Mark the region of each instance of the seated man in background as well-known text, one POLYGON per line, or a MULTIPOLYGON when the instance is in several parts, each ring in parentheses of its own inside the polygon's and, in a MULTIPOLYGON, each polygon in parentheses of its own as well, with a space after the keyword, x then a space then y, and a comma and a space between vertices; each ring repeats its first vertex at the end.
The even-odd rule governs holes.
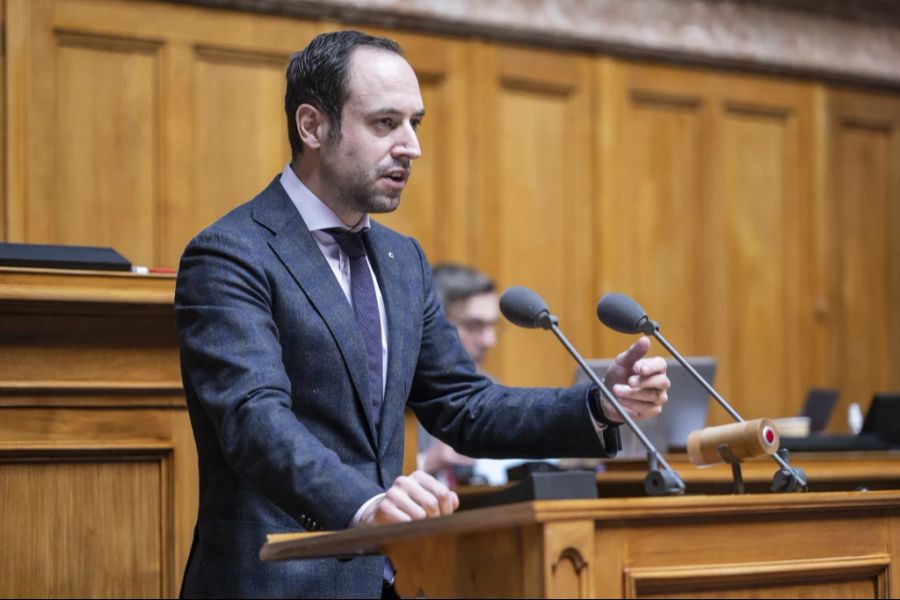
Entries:
MULTIPOLYGON (((442 263, 433 267, 433 280, 447 320, 456 327, 462 346, 469 355, 480 373, 490 376, 483 368, 488 354, 496 345, 498 338, 497 331, 500 321, 499 300, 494 281, 485 274, 471 267, 450 263, 442 263)), ((504 484, 507 480, 506 468, 524 461, 517 459, 502 460, 488 459, 476 460, 458 453, 448 445, 428 434, 423 427, 419 426, 419 462, 422 469, 452 487, 458 484, 479 483, 504 484)))

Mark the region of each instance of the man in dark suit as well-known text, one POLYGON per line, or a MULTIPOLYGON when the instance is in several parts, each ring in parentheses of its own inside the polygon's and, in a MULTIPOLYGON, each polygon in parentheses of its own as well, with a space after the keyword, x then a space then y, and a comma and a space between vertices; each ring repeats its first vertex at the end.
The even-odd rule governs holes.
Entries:
MULTIPOLYGON (((436 299, 428 263, 417 242, 370 221, 368 214, 394 210, 420 150, 415 130, 425 113, 415 74, 394 42, 350 31, 322 35, 291 59, 287 75, 286 112, 294 160, 257 196, 199 234, 185 249, 178 275, 176 306, 184 385, 199 456, 201 506, 182 590, 184 596, 233 597, 378 597, 392 572, 382 557, 261 563, 257 556, 267 533, 322 528, 330 530, 435 517, 452 513, 459 506, 455 494, 422 471, 402 477, 403 409, 409 405, 430 433, 472 456, 603 456, 616 452, 618 415, 588 385, 564 389, 517 389, 497 385, 476 372, 436 299)), ((658 414, 669 384, 662 358, 643 358, 650 342, 643 338, 623 354, 608 383, 636 419, 658 414)))

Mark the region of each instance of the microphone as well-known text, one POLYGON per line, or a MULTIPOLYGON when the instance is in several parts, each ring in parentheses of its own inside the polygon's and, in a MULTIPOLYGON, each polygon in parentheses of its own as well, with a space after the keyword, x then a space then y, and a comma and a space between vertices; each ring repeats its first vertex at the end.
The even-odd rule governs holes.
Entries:
POLYGON ((608 327, 618 332, 628 334, 642 333, 646 335, 653 335, 658 328, 657 324, 649 320, 645 310, 635 301, 626 295, 617 293, 610 293, 603 296, 597 305, 597 313, 600 320, 608 327))
POLYGON ((558 318, 550 313, 545 301, 535 292, 528 288, 520 286, 513 286, 502 293, 500 300, 500 310, 504 317, 512 323, 521 327, 533 329, 539 328, 551 330, 601 393, 618 412, 646 449, 650 465, 650 469, 645 480, 645 489, 649 495, 671 495, 684 493, 685 484, 650 441, 626 412, 614 395, 610 392, 564 335, 558 326, 558 318), (663 466, 664 470, 659 469, 659 465, 663 466))
MULTIPOLYGON (((658 323, 649 319, 645 310, 633 299, 623 294, 611 293, 603 296, 598 303, 597 310, 598 317, 604 324, 618 332, 629 334, 643 334, 655 337, 666 349, 720 405, 738 423, 746 422, 729 404, 683 357, 665 338, 660 332, 658 323)), ((770 454, 786 473, 791 474, 800 488, 806 489, 807 481, 800 470, 792 468, 777 452, 777 443, 774 451, 770 454)))
POLYGON ((779 437, 773 422, 768 419, 757 419, 755 420, 706 428, 690 432, 687 443, 687 451, 689 459, 695 466, 702 467, 710 466, 726 462, 733 462, 764 455, 775 455, 779 446, 779 437))
POLYGON ((524 328, 537 328, 550 329, 552 324, 557 324, 558 320, 555 316, 551 315, 545 302, 537 293, 526 287, 520 286, 514 286, 505 290, 500 299, 500 309, 505 318, 514 324, 524 328))

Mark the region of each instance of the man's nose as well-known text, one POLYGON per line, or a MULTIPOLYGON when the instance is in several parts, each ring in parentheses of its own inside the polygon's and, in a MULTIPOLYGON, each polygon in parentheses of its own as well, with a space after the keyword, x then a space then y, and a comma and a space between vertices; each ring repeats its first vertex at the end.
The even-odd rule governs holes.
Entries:
POLYGON ((488 325, 482 330, 481 337, 481 342, 483 347, 487 349, 491 349, 496 345, 497 341, 497 336, 496 327, 492 325, 488 325))
POLYGON ((394 158, 405 158, 411 160, 417 159, 421 155, 421 151, 416 132, 410 124, 406 124, 401 130, 399 138, 392 149, 392 154, 394 158))

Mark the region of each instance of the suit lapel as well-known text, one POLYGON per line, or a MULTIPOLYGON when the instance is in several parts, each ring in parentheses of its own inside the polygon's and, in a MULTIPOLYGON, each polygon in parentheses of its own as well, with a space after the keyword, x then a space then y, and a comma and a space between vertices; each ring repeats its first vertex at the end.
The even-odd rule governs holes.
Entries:
POLYGON ((253 216, 256 221, 276 234, 269 243, 272 248, 332 333, 343 357, 357 396, 367 417, 368 431, 371 443, 377 448, 377 433, 374 424, 378 418, 369 401, 365 343, 357 325, 352 309, 326 260, 309 230, 277 178, 260 196, 253 206, 253 216))

